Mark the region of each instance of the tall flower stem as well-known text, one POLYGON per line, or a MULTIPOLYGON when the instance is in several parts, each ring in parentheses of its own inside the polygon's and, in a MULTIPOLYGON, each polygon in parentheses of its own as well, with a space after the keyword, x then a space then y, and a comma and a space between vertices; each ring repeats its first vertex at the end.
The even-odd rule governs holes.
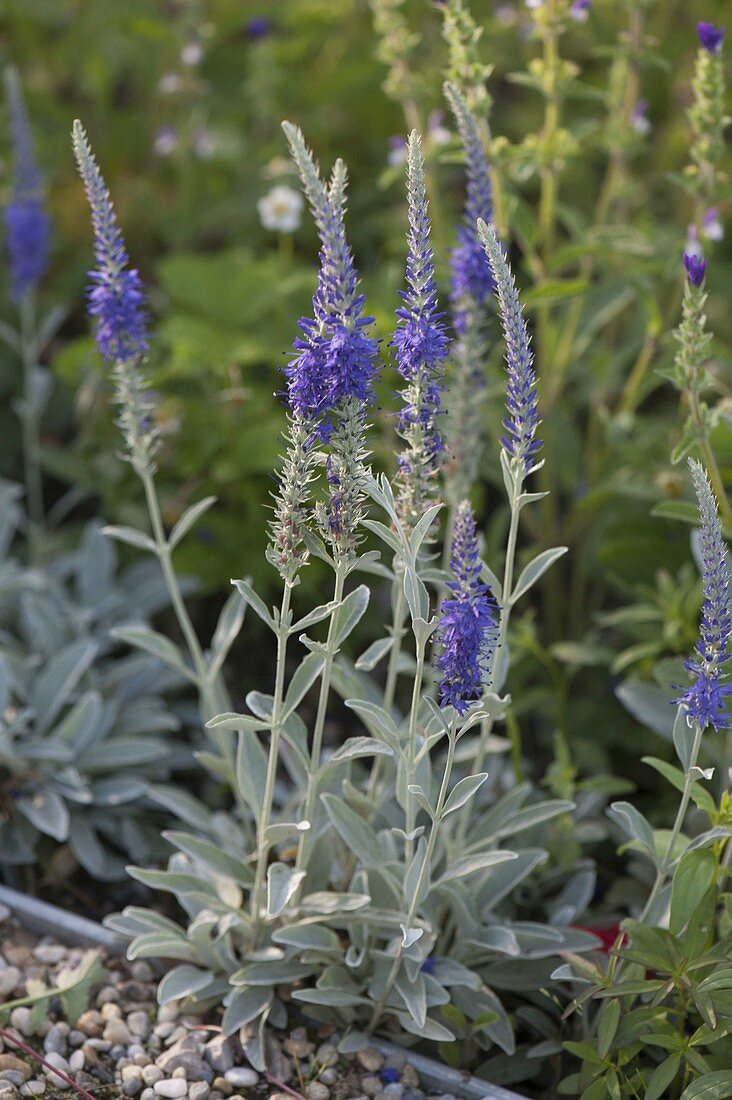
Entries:
MULTIPOLYGON (((407 930, 412 928, 421 899, 421 895, 434 853, 440 829, 440 822, 447 798, 454 762, 457 741, 456 720, 454 719, 448 735, 448 750, 440 788, 423 860, 407 913, 406 926, 407 930)), ((400 970, 404 951, 403 942, 398 948, 381 997, 375 1006, 367 1030, 370 1034, 378 1025, 400 970)))
POLYGON ((29 522, 29 545, 31 560, 38 561, 39 545, 44 529, 44 515, 42 481, 40 461, 39 423, 37 414, 34 375, 37 368, 38 342, 35 324, 35 303, 33 291, 29 289, 19 302, 20 324, 20 349, 22 364, 22 405, 21 422, 24 470, 29 522))
MULTIPOLYGON (((728 530, 732 530, 732 510, 716 457, 708 437, 704 434, 699 443, 699 449, 704 459, 712 486, 716 495, 724 525, 728 530)), ((688 400, 690 412, 695 425, 703 432, 704 422, 700 405, 698 392, 690 388, 686 395, 688 400)))
POLYGON ((282 730, 281 716, 284 697, 284 684, 286 664, 287 645, 290 631, 290 602, 292 589, 290 584, 285 583, 282 598, 277 633, 277 652, 271 723, 270 745, 261 816, 258 826, 259 843, 254 885, 251 893, 250 908, 253 927, 252 940, 256 941, 262 903, 262 897, 269 847, 266 838, 266 833, 270 825, 282 730))
MULTIPOLYGON (((416 641, 416 666, 410 710, 408 732, 406 782, 407 788, 415 782, 414 772, 415 768, 417 722, 422 694, 422 686, 424 674, 426 639, 416 641)), ((416 819, 416 806, 415 799, 406 791, 406 831, 409 838, 405 842, 405 861, 408 866, 414 856, 414 841, 409 837, 415 827, 416 819)))
POLYGON ((686 771, 682 793, 678 809, 666 851, 658 869, 652 889, 639 918, 640 923, 645 922, 666 880, 673 858, 673 850, 682 828, 688 807, 695 778, 693 772, 696 765, 701 745, 703 730, 701 723, 695 722, 694 738, 689 759, 689 765, 686 771))
POLYGON ((173 565, 171 548, 165 533, 157 491, 152 472, 142 471, 140 475, 143 485, 154 539, 158 556, 173 610, 186 643, 192 664, 199 693, 201 715, 204 723, 220 713, 222 708, 217 700, 216 686, 211 681, 208 665, 181 592, 179 582, 173 565))
MULTIPOLYGON (((310 854, 310 846, 307 842, 308 836, 314 833, 313 820, 318 790, 319 772, 325 723, 330 692, 333 665, 336 653, 338 614, 336 607, 330 617, 328 632, 324 652, 324 663, 320 681, 320 689, 312 742, 303 818, 311 824, 311 829, 300 836, 296 861, 296 871, 305 871, 310 854)), ((344 558, 336 561, 333 601, 337 606, 342 602, 345 581, 348 571, 348 563, 344 558)))
MULTIPOLYGON (((401 653, 401 643, 405 633, 404 625, 405 611, 405 601, 403 583, 399 583, 394 604, 391 631, 394 641, 390 653, 385 684, 383 705, 385 710, 390 713, 394 705, 398 674, 398 666, 401 653)), ((376 757, 377 765, 380 758, 376 757)))

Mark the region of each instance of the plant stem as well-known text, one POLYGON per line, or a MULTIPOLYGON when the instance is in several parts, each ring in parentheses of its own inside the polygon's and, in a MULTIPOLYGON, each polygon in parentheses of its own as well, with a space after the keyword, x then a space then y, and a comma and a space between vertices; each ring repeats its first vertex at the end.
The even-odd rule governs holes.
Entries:
POLYGON ((220 712, 216 703, 214 687, 210 682, 207 663, 184 601, 176 573, 172 563, 171 547, 165 534, 157 492, 152 473, 144 470, 140 475, 144 488, 155 544, 172 606, 189 652, 199 690, 199 705, 204 723, 220 712))
POLYGON ((285 582, 282 598, 277 633, 277 654, 269 754, 261 816, 258 826, 259 837, 255 878, 250 901, 250 911, 253 925, 252 940, 256 941, 262 903, 262 897, 269 847, 266 838, 266 833, 270 825, 282 730, 281 717, 284 694, 284 681, 286 665, 286 655, 290 624, 290 610, 291 586, 285 582))
POLYGON ((701 745, 703 727, 697 722, 690 756, 689 765, 686 771, 682 795, 665 854, 658 869, 652 889, 639 919, 641 923, 645 922, 657 898, 658 894, 665 883, 673 857, 673 850, 681 830, 690 799, 692 786, 695 781, 692 772, 696 764, 701 745))
MULTIPOLYGON (((406 787, 413 784, 415 780, 414 774, 415 768, 417 721, 420 707, 425 660, 425 641, 416 643, 416 666, 410 710, 408 733, 407 754, 406 787)), ((411 834, 415 827, 416 817, 416 801, 406 790, 406 834, 411 834)), ((405 862, 408 866, 414 856, 414 841, 408 838, 405 842, 405 862)))
MULTIPOLYGON (((420 871, 409 906, 406 922, 407 930, 411 929, 421 900, 421 896, 427 874, 429 870, 437 841, 441 816, 446 802, 453 765, 457 740, 455 722, 448 735, 448 751, 439 794, 420 871)), ((400 970, 404 951, 403 945, 400 944, 385 985, 384 992, 374 1008, 367 1030, 368 1034, 374 1031, 380 1020, 400 970)))
MULTIPOLYGON (((313 736, 303 817, 310 823, 310 830, 302 834, 299 841, 295 867, 297 871, 305 871, 310 853, 310 846, 307 842, 309 837, 315 832, 313 820, 317 795, 320 762, 324 729, 330 690, 333 663, 336 653, 336 633, 338 612, 336 607, 330 616, 328 632, 325 647, 325 659, 321 675, 319 697, 313 736)), ((338 605, 342 602, 344 585, 348 570, 348 563, 342 559, 336 561, 335 580, 333 602, 338 605)))
POLYGON ((34 375, 37 368, 38 347, 35 326, 35 304, 33 292, 29 290, 19 302, 20 322, 20 345, 22 365, 22 407, 21 420, 24 472, 29 524, 28 530, 30 557, 33 562, 38 560, 40 542, 44 527, 44 514, 42 480, 40 462, 39 427, 34 392, 34 375))
MULTIPOLYGON (((383 705, 388 714, 393 708, 398 676, 398 664, 401 653, 401 641, 405 632, 403 627, 405 604, 403 585, 400 577, 393 610, 391 631, 394 641, 389 658, 384 694, 383 705)), ((377 755, 374 759, 370 774, 367 795, 369 801, 374 807, 374 815, 377 807, 376 794, 383 764, 383 759, 382 755, 377 755)))
MULTIPOLYGON (((699 445, 717 498, 724 525, 728 529, 732 529, 732 512, 717 460, 708 438, 704 435, 699 445)), ((703 433, 704 424, 698 394, 694 389, 688 389, 687 394, 692 419, 697 428, 703 433)))

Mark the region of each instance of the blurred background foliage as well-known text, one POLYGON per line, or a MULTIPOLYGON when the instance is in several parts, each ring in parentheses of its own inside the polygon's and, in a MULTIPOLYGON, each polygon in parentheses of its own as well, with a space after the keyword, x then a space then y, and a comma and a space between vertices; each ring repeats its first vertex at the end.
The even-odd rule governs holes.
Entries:
MULTIPOLYGON (((82 118, 110 186, 131 254, 149 290, 156 333, 150 365, 166 435, 160 477, 168 523, 192 501, 212 492, 220 501, 179 553, 180 568, 195 575, 205 596, 196 613, 211 622, 231 576, 252 575, 263 590, 275 580, 264 560, 266 507, 279 445, 281 368, 315 286, 317 241, 307 218, 292 237, 263 229, 256 204, 276 182, 295 186, 279 124, 286 117, 300 124, 325 167, 344 156, 351 176, 349 231, 380 336, 387 341, 402 277, 405 219, 401 166, 393 165, 394 138, 407 130, 402 108, 383 90, 386 74, 368 0, 6 0, 0 20, 0 64, 14 63, 21 75, 46 176, 54 230, 54 259, 43 297, 64 304, 67 318, 47 354, 56 378, 55 397, 44 424, 44 460, 51 500, 73 487, 73 522, 99 514, 109 521, 144 525, 144 509, 133 474, 117 459, 107 380, 87 332, 82 293, 92 250, 86 201, 73 164, 68 136, 73 117, 82 118)), ((527 755, 544 757, 549 785, 564 793, 578 777, 614 770, 636 777, 635 720, 612 696, 638 681, 657 706, 695 637, 701 588, 689 564, 689 529, 662 506, 689 496, 684 469, 668 461, 679 434, 678 397, 654 370, 672 363, 681 284, 679 259, 694 204, 677 179, 688 159, 690 89, 698 18, 725 22, 726 0, 660 0, 650 4, 596 0, 589 21, 569 27, 560 49, 578 68, 564 107, 564 122, 574 142, 559 173, 556 250, 538 281, 529 262, 537 234, 537 185, 530 139, 542 122, 543 104, 528 75, 539 48, 525 4, 472 0, 471 11, 483 29, 481 59, 490 65, 491 130, 502 151, 508 229, 536 338, 547 442, 546 484, 553 496, 532 536, 538 545, 567 542, 571 550, 514 630, 513 716, 527 755), (647 25, 632 61, 651 129, 625 147, 611 229, 591 231, 591 218, 608 162, 608 79, 635 11, 646 8, 647 25), (589 287, 577 281, 577 268, 590 255, 595 266, 589 287), (576 301, 579 321, 567 353, 562 343, 576 301), (564 357, 561 395, 551 370, 564 357)), ((415 36, 411 58, 412 104, 423 132, 440 125, 441 85, 447 61, 439 2, 407 0, 400 10, 415 36)), ((723 401, 729 401, 732 259, 729 235, 716 246, 708 280, 715 375, 723 401)), ((440 201, 433 204, 439 275, 446 285, 448 253, 463 198, 456 142, 429 148, 440 201)), ((485 521, 487 561, 503 537, 495 449, 489 446, 479 490, 485 521)), ((377 463, 390 467, 394 378, 388 369, 381 385, 382 410, 373 439, 377 463)), ((267 678, 266 654, 255 656, 252 635, 235 653, 236 696, 267 678)), ((0 474, 18 478, 15 419, 7 407, 0 415, 0 474)), ((495 349, 486 419, 495 440, 501 413, 500 349, 495 349)), ((728 416, 722 414, 713 439, 721 467, 730 473, 732 445, 728 416)), ((16 385, 16 366, 5 349, 0 352, 0 390, 7 406, 16 385)), ((9 144, 2 140, 2 185, 8 183, 9 144)), ((319 583, 315 566, 306 583, 319 583)))

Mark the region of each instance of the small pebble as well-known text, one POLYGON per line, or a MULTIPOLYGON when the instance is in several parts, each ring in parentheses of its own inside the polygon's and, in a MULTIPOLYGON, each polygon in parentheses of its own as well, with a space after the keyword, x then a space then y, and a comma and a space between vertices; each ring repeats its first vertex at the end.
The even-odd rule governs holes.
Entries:
POLYGON ((150 1028, 150 1020, 147 1012, 138 1010, 130 1013, 127 1017, 126 1023, 130 1033, 134 1036, 144 1038, 149 1034, 150 1028))
POLYGON ((420 1082, 418 1074, 412 1065, 407 1062, 402 1071, 400 1080, 403 1085, 408 1088, 418 1088, 420 1082))
POLYGON ((0 1054, 0 1073, 4 1073, 11 1072, 21 1074, 23 1083, 32 1077, 32 1072, 30 1066, 23 1060, 17 1056, 11 1053, 0 1054))
MULTIPOLYGON (((117 988, 113 985, 107 985, 101 989, 96 998, 96 1004, 99 1009, 112 1002, 118 1002, 120 998, 120 994, 117 988)), ((112 977, 111 973, 107 976, 112 977)))
POLYGON ((213 1089, 219 1092, 223 1097, 230 1097, 234 1091, 234 1087, 222 1076, 214 1078, 212 1085, 213 1089))
POLYGON ((382 1067, 385 1061, 384 1057, 379 1051, 374 1048, 369 1047, 356 1053, 356 1059, 361 1066, 371 1074, 377 1073, 382 1067))
POLYGON ((142 1068, 142 1078, 145 1084, 145 1085, 152 1086, 156 1083, 164 1078, 164 1072, 157 1066, 152 1064, 142 1068))
POLYGON ((19 1093, 17 1088, 9 1082, 0 1082, 0 1100, 18 1100, 19 1093))
POLYGON ((130 971, 134 979, 141 982, 149 982, 153 980, 154 974, 151 965, 142 959, 134 962, 131 966, 130 971))
POLYGON ((80 1047, 84 1042, 86 1038, 85 1034, 81 1031, 77 1029, 73 1029, 69 1032, 68 1039, 68 1045, 74 1049, 80 1047))
POLYGON ((103 1040, 113 1045, 121 1044, 125 1046, 131 1042, 132 1038, 127 1024, 120 1018, 111 1018, 105 1025, 103 1033, 103 1040))
POLYGON ((75 1073, 85 1068, 85 1056, 83 1050, 77 1049, 71 1053, 68 1060, 70 1069, 75 1073))
POLYGON ((67 956, 67 948, 61 945, 55 944, 42 944, 36 946, 33 953, 37 960, 47 965, 53 965, 62 961, 67 956))
POLYGON ((77 1022, 77 1026, 78 1030, 88 1037, 95 1038, 101 1035, 101 1030, 102 1018, 99 1012, 95 1010, 88 1010, 82 1014, 77 1022))
MULTIPOLYGON (((136 1097, 141 1091, 143 1086, 140 1078, 130 1078, 122 1083, 122 1091, 126 1097, 136 1097)), ((150 1093, 150 1100, 155 1096, 153 1089, 147 1089, 144 1091, 150 1093)))
POLYGON ((18 1006, 11 1011, 9 1019, 11 1026, 17 1029, 23 1036, 28 1037, 31 1033, 31 1010, 26 1006, 18 1006))
POLYGON ((109 1002, 102 1005, 100 1012, 101 1018, 105 1021, 109 1021, 113 1019, 120 1019, 122 1016, 122 1012, 119 1004, 113 1002, 109 1002))
POLYGON ((157 1022, 160 1023, 172 1021, 176 1020, 179 1014, 178 1006, 173 1003, 169 1003, 160 1007, 157 1016, 157 1022))
POLYGON ((20 969, 14 966, 8 966, 0 970, 0 997, 9 997, 20 983, 22 976, 20 969))
MULTIPOLYGON (((64 1056, 51 1050, 45 1055, 47 1063, 56 1069, 60 1070, 68 1076, 70 1069, 69 1064, 64 1056)), ((44 1073, 51 1084, 59 1088, 67 1088, 68 1084, 65 1078, 43 1066, 44 1073)))
POLYGON ((11 915, 11 911, 7 905, 0 903, 0 923, 2 923, 8 919, 11 915))
POLYGON ((226 1081, 230 1084, 237 1088, 242 1087, 254 1087, 259 1083, 260 1077, 256 1071, 247 1067, 235 1067, 226 1071, 224 1075, 226 1081))
POLYGON ((156 1095, 153 1088, 147 1087, 142 1091, 141 1096, 141 1100, 155 1100, 156 1095))
MULTIPOLYGON (((26 1075, 18 1071, 12 1070, 5 1070, 0 1073, 0 1083, 5 1084, 10 1084, 15 1087, 19 1087, 26 1081, 26 1075)), ((29 1072, 27 1076, 31 1076, 29 1072)))
POLYGON ((153 1087, 156 1095, 163 1097, 167 1100, 178 1100, 187 1094, 188 1088, 187 1081, 183 1078, 171 1078, 157 1081, 153 1087))
POLYGON ((210 1085, 205 1081, 198 1081, 190 1084, 188 1094, 189 1100, 208 1100, 210 1092, 210 1085))
POLYGON ((371 1075, 367 1075, 362 1078, 360 1083, 364 1093, 370 1096, 375 1096, 382 1091, 382 1083, 379 1077, 371 1075))
POLYGON ((401 1100, 404 1090, 404 1086, 398 1082, 390 1083, 385 1086, 382 1093, 384 1100, 401 1100))
POLYGON ((309 1100, 330 1100, 330 1089, 325 1085, 318 1081, 314 1081, 306 1086, 306 1095, 309 1100))
POLYGON ((21 1086, 20 1091, 22 1095, 32 1096, 41 1095, 46 1092, 46 1083, 44 1080, 32 1079, 21 1086))

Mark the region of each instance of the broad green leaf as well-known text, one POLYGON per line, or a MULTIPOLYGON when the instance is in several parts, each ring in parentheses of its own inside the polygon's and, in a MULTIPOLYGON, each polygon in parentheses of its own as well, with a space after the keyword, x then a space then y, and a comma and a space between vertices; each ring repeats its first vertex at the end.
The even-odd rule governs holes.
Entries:
POLYGON ((230 1036, 234 1034, 242 1027, 258 1017, 271 1002, 273 994, 271 990, 266 987, 254 987, 247 989, 236 988, 227 1000, 221 1026, 224 1036, 230 1036))
POLYGON ((67 645, 51 659, 35 681, 29 700, 37 718, 36 726, 38 733, 48 730, 96 656, 97 650, 96 644, 85 637, 67 645))
POLYGON ((488 773, 479 773, 462 778, 455 786, 446 800, 441 816, 443 818, 458 810, 472 798, 488 777, 488 773))
POLYGON ((65 841, 68 837, 70 818, 68 809, 62 798, 54 792, 49 790, 43 790, 31 795, 18 797, 16 801, 17 809, 43 834, 51 837, 60 842, 65 841))
POLYGON ((193 966, 185 964, 174 968, 166 973, 158 985, 157 998, 160 1006, 194 994, 208 985, 214 976, 211 971, 203 970, 193 966))
POLYGON ((601 1058, 606 1058, 610 1050, 620 1022, 621 1008, 619 1000, 610 1000, 603 1005, 598 1018, 598 1052, 601 1058))
POLYGON ((682 1053, 674 1052, 655 1069, 651 1076, 645 1093, 644 1100, 659 1100, 668 1095, 667 1091, 674 1080, 682 1063, 682 1053))
POLYGON ((209 868, 218 873, 231 878, 242 886, 249 887, 253 882, 253 872, 241 861, 224 851, 220 846, 209 841, 186 833, 175 831, 166 831, 161 834, 165 840, 194 859, 202 862, 209 868))
POLYGON ((198 520, 207 511, 215 504, 217 498, 213 496, 209 496, 195 503, 185 510, 173 527, 169 537, 169 544, 172 549, 176 547, 198 520))
POLYGON ((672 934, 679 934, 691 917, 700 899, 715 879, 717 867, 716 857, 708 847, 686 852, 680 860, 673 875, 669 924, 669 929, 672 934))
POLYGON ((193 673, 187 666, 180 648, 163 635, 146 627, 129 627, 116 629, 110 632, 113 637, 143 651, 155 657, 165 664, 191 679, 195 679, 193 673))
POLYGON ((681 1100, 727 1100, 732 1094, 732 1070, 722 1070, 704 1074, 689 1085, 682 1094, 681 1100))
POLYGON ((380 662, 392 649, 394 645, 394 638, 382 638, 372 643, 355 662, 355 668, 364 671, 372 671, 380 662))
POLYGON ((282 913, 296 892, 305 875, 305 872, 296 872, 292 867, 280 862, 271 863, 267 870, 267 916, 275 917, 282 913))
POLYGON ((542 552, 526 565, 522 571, 514 588, 510 595, 510 604, 515 604, 540 578, 554 563, 567 552, 568 547, 555 547, 542 552))
POLYGON ((366 585, 361 585, 345 598, 334 614, 334 628, 335 648, 338 649, 351 633, 363 616, 368 606, 370 595, 370 591, 366 585))
POLYGON ((349 850, 353 852, 366 867, 377 868, 383 865, 384 858, 376 835, 369 825, 339 798, 331 794, 322 794, 321 798, 331 823, 349 850))
POLYGON ((334 752, 322 766, 321 771, 346 761, 353 759, 378 755, 393 755, 392 749, 371 737, 360 736, 350 738, 334 752))
POLYGON ((275 628, 274 621, 269 611, 264 603, 254 590, 250 582, 246 579, 232 580, 232 581, 242 597, 251 608, 271 629, 275 628))
POLYGON ((433 886, 437 887, 446 882, 467 876, 503 863, 513 861, 518 858, 517 853, 509 851, 493 851, 467 857, 448 864, 447 870, 433 886))
POLYGON ((282 720, 284 721, 289 714, 296 710, 302 700, 321 674, 325 660, 324 653, 309 653, 302 661, 290 680, 284 703, 282 720))
POLYGON ((263 731, 270 728, 268 723, 250 715, 244 715, 232 712, 219 715, 209 720, 206 724, 206 728, 211 729, 220 729, 253 732, 263 731))
POLYGON ((614 802, 606 813, 617 821, 628 835, 641 844, 655 862, 656 854, 653 831, 650 825, 643 815, 631 804, 626 802, 614 802))
POLYGON ((104 534, 118 541, 153 554, 157 555, 158 549, 156 544, 153 539, 141 532, 129 527, 109 525, 102 528, 104 534))

